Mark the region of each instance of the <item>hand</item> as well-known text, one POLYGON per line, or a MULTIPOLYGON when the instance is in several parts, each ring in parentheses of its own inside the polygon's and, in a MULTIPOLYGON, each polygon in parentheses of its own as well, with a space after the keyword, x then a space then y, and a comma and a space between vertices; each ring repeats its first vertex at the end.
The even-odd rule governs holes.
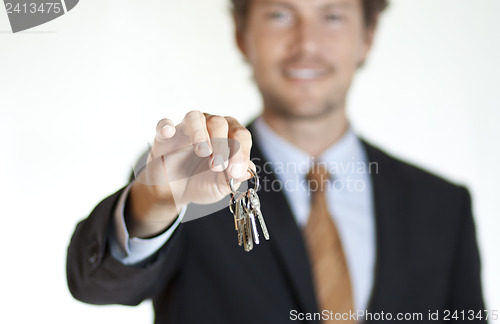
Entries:
POLYGON ((244 181, 250 178, 251 174, 246 170, 250 167, 255 170, 255 166, 250 160, 250 150, 252 143, 250 132, 235 119, 231 117, 224 117, 202 113, 198 111, 192 111, 187 113, 181 123, 176 126, 170 119, 162 119, 157 125, 155 139, 145 168, 140 173, 132 186, 128 202, 131 216, 126 220, 131 236, 147 237, 158 234, 172 223, 183 206, 189 203, 206 204, 215 203, 228 195, 231 191, 227 182, 230 176, 234 179, 236 189, 244 181))

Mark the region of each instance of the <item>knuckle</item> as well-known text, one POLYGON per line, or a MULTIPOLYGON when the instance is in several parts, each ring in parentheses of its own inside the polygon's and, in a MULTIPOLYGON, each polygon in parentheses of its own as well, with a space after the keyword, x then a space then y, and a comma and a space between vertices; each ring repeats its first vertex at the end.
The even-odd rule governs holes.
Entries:
POLYGON ((211 125, 222 126, 224 127, 229 125, 227 121, 224 117, 215 115, 211 115, 211 116, 207 118, 207 124, 211 125))
POLYGON ((231 132, 232 137, 239 138, 247 140, 250 140, 251 138, 251 134, 249 130, 244 127, 238 127, 231 129, 230 134, 231 132))
POLYGON ((224 118, 230 122, 234 123, 239 124, 238 122, 234 117, 230 116, 224 116, 224 118))
POLYGON ((189 111, 185 116, 185 119, 188 120, 192 121, 193 120, 204 118, 204 114, 197 110, 191 110, 193 111, 189 111))

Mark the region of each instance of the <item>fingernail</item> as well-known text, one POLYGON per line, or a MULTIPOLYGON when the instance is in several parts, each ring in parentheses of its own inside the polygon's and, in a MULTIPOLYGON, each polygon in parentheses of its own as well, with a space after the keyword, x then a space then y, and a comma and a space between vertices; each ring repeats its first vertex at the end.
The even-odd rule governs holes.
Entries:
POLYGON ((160 132, 162 136, 169 138, 173 136, 175 132, 175 127, 172 126, 167 124, 168 125, 163 126, 160 132))
POLYGON ((198 153, 205 156, 209 154, 210 152, 209 146, 207 142, 197 143, 197 149, 198 153))
POLYGON ((236 164, 231 165, 230 170, 229 170, 231 175, 235 178, 241 178, 244 174, 244 166, 238 163, 236 164))
POLYGON ((222 166, 223 168, 224 164, 224 158, 219 154, 215 154, 213 158, 212 165, 213 167, 222 166))

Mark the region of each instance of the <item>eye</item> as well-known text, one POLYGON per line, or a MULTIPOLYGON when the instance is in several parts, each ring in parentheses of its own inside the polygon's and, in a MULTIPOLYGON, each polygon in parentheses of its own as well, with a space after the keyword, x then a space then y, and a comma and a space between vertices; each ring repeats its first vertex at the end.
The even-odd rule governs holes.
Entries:
POLYGON ((325 17, 326 20, 330 22, 340 22, 344 19, 343 18, 341 15, 337 14, 327 14, 325 17))
POLYGON ((268 18, 271 20, 279 21, 283 21, 289 19, 289 14, 285 13, 287 12, 279 11, 273 11, 268 14, 268 18))

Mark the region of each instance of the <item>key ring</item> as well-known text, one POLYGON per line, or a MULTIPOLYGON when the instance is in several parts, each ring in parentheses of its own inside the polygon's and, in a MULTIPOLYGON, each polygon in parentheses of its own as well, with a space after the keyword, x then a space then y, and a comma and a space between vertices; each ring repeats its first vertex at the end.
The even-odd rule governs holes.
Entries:
MULTIPOLYGON (((229 183, 230 188, 232 192, 231 194, 231 198, 229 203, 229 207, 230 211, 234 214, 233 204, 235 204, 237 200, 244 199, 246 192, 240 192, 234 189, 234 182, 233 178, 230 178, 229 183)), ((258 177, 257 173, 250 168, 248 168, 249 173, 250 172, 252 176, 253 177, 248 180, 255 178, 255 185, 254 190, 257 191, 260 185, 259 177, 258 177)))
MULTIPOLYGON (((254 190, 257 192, 259 188, 260 184, 259 178, 256 172, 250 168, 248 168, 248 170, 251 174, 253 176, 249 180, 253 178, 255 178, 255 185, 254 190)), ((247 193, 242 192, 238 192, 238 191, 234 189, 234 182, 233 178, 230 178, 229 183, 230 188, 232 192, 233 197, 237 195, 240 197, 247 193)))

